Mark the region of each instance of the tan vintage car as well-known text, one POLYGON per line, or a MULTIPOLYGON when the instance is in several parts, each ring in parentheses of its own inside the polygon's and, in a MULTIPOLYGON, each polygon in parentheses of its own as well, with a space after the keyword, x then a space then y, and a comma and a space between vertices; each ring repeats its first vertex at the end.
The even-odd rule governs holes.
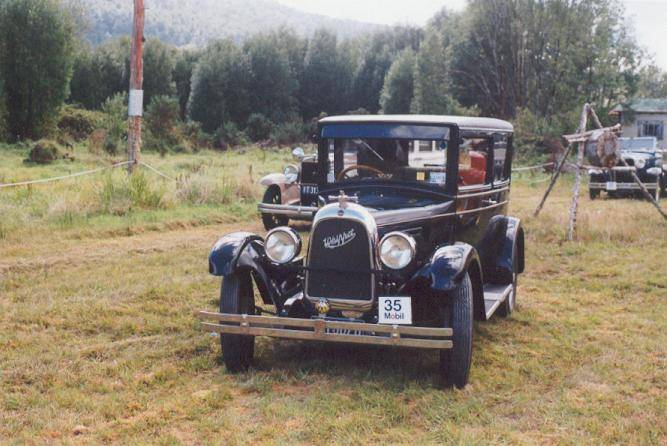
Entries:
POLYGON ((289 165, 285 169, 283 173, 275 173, 267 175, 260 180, 260 184, 266 187, 262 202, 258 206, 264 226, 268 230, 281 226, 287 225, 290 219, 310 221, 317 210, 317 188, 316 175, 318 163, 316 155, 306 155, 302 148, 296 147, 292 153, 298 163, 289 165))

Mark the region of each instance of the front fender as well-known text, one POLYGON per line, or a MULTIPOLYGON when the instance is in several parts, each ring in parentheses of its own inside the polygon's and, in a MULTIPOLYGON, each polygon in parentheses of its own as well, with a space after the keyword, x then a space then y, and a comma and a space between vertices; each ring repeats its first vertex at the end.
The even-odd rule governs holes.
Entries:
POLYGON ((475 248, 470 245, 463 243, 440 247, 434 253, 431 259, 431 262, 427 264, 418 271, 413 279, 426 279, 434 291, 441 292, 445 292, 453 290, 462 282, 466 272, 474 265, 479 271, 479 257, 475 248))
POLYGON ((209 271, 212 275, 226 277, 235 273, 238 267, 240 256, 245 252, 245 248, 253 241, 262 240, 258 235, 246 232, 236 232, 225 236, 218 240, 212 249, 209 256, 209 271))
POLYGON ((266 258, 264 249, 263 240, 260 236, 245 232, 237 232, 222 237, 213 248, 209 256, 209 270, 212 275, 217 276, 227 277, 241 271, 250 273, 254 279, 264 303, 275 305, 278 311, 282 310, 285 299, 288 295, 295 294, 300 284, 297 272, 298 268, 303 266, 303 259, 297 259, 289 265, 280 266, 271 264, 266 258))
POLYGON ((278 173, 274 173, 264 176, 260 181, 261 185, 266 187, 274 185, 277 185, 281 187, 281 189, 285 186, 286 182, 286 178, 284 174, 278 173))

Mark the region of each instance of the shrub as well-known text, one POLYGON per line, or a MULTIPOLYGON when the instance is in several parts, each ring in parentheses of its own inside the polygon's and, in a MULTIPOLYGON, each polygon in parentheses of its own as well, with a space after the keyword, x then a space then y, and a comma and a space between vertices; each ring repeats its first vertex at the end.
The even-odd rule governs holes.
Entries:
POLYGON ((250 115, 247 124, 246 132, 251 141, 263 141, 269 139, 273 130, 274 125, 272 121, 262 114, 254 114, 250 115))
POLYGON ((304 123, 300 121, 290 121, 279 125, 275 128, 272 134, 272 140, 279 145, 287 145, 306 141, 308 138, 308 134, 309 126, 304 125, 304 123))
POLYGON ((147 109, 145 120, 147 133, 146 138, 146 147, 150 149, 156 149, 164 152, 169 148, 174 146, 180 143, 181 137, 178 130, 180 110, 178 100, 167 96, 155 96, 147 109))
POLYGON ((136 172, 129 177, 124 174, 120 175, 108 174, 104 180, 103 186, 99 193, 99 199, 102 212, 115 215, 124 215, 130 212, 138 209, 149 210, 162 209, 167 207, 167 201, 165 198, 165 190, 160 187, 155 187, 142 172, 136 172))
POLYGON ((77 142, 87 139, 93 132, 102 125, 104 117, 101 113, 84 110, 70 105, 62 107, 57 125, 61 133, 70 137, 77 142))
POLYGON ((103 126, 107 133, 103 147, 106 152, 112 155, 117 155, 119 147, 123 146, 127 140, 127 93, 119 93, 106 100, 102 106, 102 112, 104 115, 103 122, 103 126))
POLYGON ((50 140, 39 140, 33 147, 30 152, 26 161, 41 164, 49 164, 58 159, 64 158, 57 143, 50 140))
POLYGON ((214 144, 211 136, 204 132, 200 123, 195 121, 190 121, 180 124, 180 132, 183 137, 185 145, 188 146, 195 151, 203 149, 212 148, 214 144))
POLYGON ((221 126, 216 132, 215 137, 217 148, 224 150, 230 147, 234 147, 244 145, 248 143, 247 137, 244 132, 240 130, 234 122, 228 121, 221 126))

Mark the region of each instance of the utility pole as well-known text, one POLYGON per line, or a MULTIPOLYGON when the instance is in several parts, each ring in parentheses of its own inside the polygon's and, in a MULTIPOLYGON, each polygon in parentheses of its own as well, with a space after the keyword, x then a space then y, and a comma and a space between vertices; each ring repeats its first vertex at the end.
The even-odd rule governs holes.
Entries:
POLYGON ((134 0, 134 12, 133 31, 131 45, 130 74, 129 99, 128 114, 129 118, 128 139, 128 171, 132 173, 140 158, 143 105, 143 53, 144 31, 145 15, 144 0, 134 0))

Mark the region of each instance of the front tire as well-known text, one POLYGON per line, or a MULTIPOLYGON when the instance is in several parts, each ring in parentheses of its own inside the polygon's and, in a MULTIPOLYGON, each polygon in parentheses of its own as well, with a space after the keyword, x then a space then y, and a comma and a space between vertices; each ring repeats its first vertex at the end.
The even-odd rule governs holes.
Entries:
POLYGON ((600 196, 600 190, 598 189, 589 189, 589 197, 591 200, 595 200, 599 198, 600 196))
POLYGON ((440 351, 440 370, 443 388, 450 388, 454 386, 461 388, 465 387, 468 382, 472 356, 473 319, 473 289, 470 277, 467 272, 460 285, 452 291, 449 297, 450 301, 443 308, 443 327, 453 329, 453 348, 440 351))
MULTIPOLYGON (((223 278, 221 289, 220 306, 220 312, 224 314, 240 314, 255 315, 254 295, 252 283, 252 279, 248 273, 239 273, 223 278)), ((254 354, 254 336, 249 336, 226 334, 220 333, 220 340, 223 360, 228 371, 232 373, 237 373, 246 371, 251 365, 254 354)))
MULTIPOLYGON (((265 229, 268 231, 277 227, 286 226, 289 222, 289 218, 281 215, 269 214, 262 213, 262 219, 265 229)), ((282 204, 281 191, 279 187, 274 185, 267 188, 263 197, 262 203, 267 204, 282 204)))

